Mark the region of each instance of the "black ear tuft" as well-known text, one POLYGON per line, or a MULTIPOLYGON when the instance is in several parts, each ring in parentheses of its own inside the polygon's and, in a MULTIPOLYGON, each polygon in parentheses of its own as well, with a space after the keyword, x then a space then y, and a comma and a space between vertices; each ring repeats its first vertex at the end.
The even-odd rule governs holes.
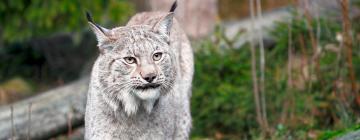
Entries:
POLYGON ((94 23, 93 19, 91 15, 87 10, 86 13, 86 17, 88 21, 89 22, 95 25, 99 30, 105 34, 105 32, 103 28, 98 25, 99 24, 94 23))
POLYGON ((91 15, 87 10, 86 13, 86 17, 89 22, 93 23, 93 20, 91 15))
POLYGON ((170 12, 174 12, 176 10, 177 6, 177 0, 175 0, 175 1, 171 7, 170 12))

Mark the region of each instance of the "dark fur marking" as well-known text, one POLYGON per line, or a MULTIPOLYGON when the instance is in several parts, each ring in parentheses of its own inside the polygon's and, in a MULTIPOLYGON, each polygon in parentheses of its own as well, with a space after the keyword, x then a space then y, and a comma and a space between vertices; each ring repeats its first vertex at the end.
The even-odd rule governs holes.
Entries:
POLYGON ((103 30, 98 24, 94 23, 93 19, 91 15, 87 10, 86 13, 86 17, 88 21, 89 22, 95 25, 101 32, 105 34, 105 30, 104 32, 103 30))
POLYGON ((170 12, 174 12, 176 10, 177 6, 177 0, 175 0, 175 1, 172 5, 170 11, 170 12))

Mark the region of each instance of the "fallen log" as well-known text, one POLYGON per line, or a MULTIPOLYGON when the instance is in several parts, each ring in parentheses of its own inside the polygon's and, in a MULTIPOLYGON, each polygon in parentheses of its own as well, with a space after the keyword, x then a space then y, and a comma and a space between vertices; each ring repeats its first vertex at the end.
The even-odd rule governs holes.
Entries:
POLYGON ((86 95, 88 87, 89 78, 84 78, 82 79, 62 87, 57 88, 55 89, 33 97, 10 105, 0 107, 0 140, 11 139, 48 139, 54 136, 65 133, 67 132, 68 128, 76 127, 82 125, 84 116, 86 101, 86 95))
POLYGON ((359 140, 360 138, 360 130, 355 130, 357 131, 353 131, 343 135, 335 139, 338 140, 359 140))

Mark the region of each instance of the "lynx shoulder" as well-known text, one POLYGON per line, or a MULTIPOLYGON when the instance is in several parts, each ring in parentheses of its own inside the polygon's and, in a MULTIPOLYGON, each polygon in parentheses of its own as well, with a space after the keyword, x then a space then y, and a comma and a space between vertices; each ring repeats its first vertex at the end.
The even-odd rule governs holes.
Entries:
POLYGON ((91 140, 116 139, 157 139, 161 140, 176 139, 188 139, 191 126, 190 99, 191 95, 191 86, 193 74, 193 54, 190 42, 174 17, 176 1, 169 12, 146 12, 137 14, 131 18, 126 26, 107 29, 97 24, 92 20, 91 15, 87 13, 89 24, 97 39, 100 53, 93 66, 87 99, 85 118, 85 139, 91 140))

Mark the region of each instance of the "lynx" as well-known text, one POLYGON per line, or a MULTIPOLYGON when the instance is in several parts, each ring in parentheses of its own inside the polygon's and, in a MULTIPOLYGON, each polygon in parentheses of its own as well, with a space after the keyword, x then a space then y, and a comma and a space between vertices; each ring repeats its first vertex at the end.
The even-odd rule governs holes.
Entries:
POLYGON ((131 18, 126 26, 107 29, 93 22, 89 13, 87 13, 88 22, 98 41, 99 55, 93 66, 87 99, 85 118, 85 139, 90 140, 111 140, 115 139, 126 140, 130 139, 151 140, 189 139, 189 135, 191 127, 190 101, 191 93, 191 86, 193 74, 193 53, 188 39, 183 31, 174 17, 174 11, 176 8, 176 1, 171 8, 170 12, 146 12, 137 14, 131 18))

